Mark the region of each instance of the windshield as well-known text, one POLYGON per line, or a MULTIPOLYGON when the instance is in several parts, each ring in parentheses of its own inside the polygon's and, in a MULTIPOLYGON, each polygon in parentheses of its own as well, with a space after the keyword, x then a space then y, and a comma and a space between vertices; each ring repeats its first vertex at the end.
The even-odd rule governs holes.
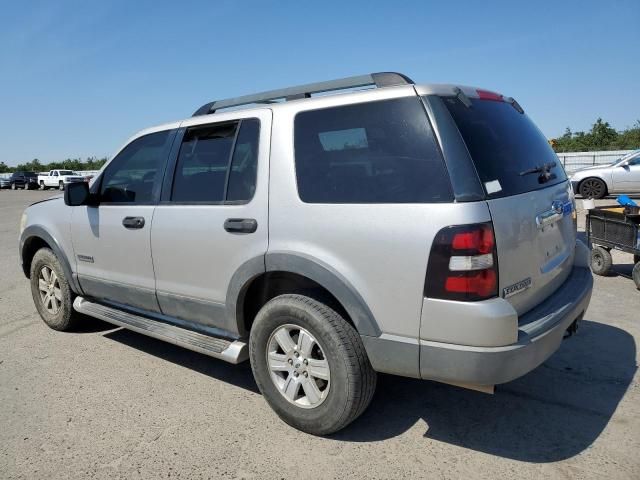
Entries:
POLYGON ((630 160, 638 156, 640 156, 640 150, 637 150, 626 154, 612 163, 612 165, 615 164, 630 160))
POLYGON ((467 107, 456 97, 442 97, 444 102, 456 123, 471 156, 487 194, 492 198, 515 195, 548 187, 566 181, 566 175, 559 160, 544 136, 526 114, 520 113, 508 102, 479 99, 471 99, 471 106, 467 107))

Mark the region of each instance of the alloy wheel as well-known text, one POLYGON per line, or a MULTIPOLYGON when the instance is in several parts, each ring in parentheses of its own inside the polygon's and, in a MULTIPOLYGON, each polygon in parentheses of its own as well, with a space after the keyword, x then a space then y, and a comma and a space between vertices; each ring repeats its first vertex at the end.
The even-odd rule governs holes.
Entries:
POLYGON ((601 198, 604 194, 604 186, 602 182, 596 179, 586 179, 583 183, 580 190, 582 194, 585 198, 601 198))
POLYGON ((38 286, 41 300, 44 307, 50 314, 55 315, 59 312, 62 302, 62 294, 58 278, 54 270, 46 265, 41 268, 38 280, 38 286))
POLYGON ((269 339, 266 354, 266 359, 271 378, 280 393, 291 403, 302 408, 314 408, 320 405, 327 397, 330 387, 330 368, 326 357, 317 339, 307 330, 295 325, 287 324, 279 327, 272 333, 269 339))

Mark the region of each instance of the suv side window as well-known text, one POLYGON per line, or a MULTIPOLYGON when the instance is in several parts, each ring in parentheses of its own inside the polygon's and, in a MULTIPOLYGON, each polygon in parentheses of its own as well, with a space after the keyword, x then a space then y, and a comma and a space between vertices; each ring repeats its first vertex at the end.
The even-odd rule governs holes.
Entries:
POLYGON ((170 147, 170 143, 173 136, 171 131, 162 131, 137 138, 124 148, 110 163, 102 176, 100 191, 100 201, 108 203, 148 203, 153 201, 153 191, 158 175, 162 170, 170 147))
POLYGON ((256 118, 229 123, 192 127, 186 131, 179 152, 172 188, 171 202, 193 202, 214 204, 228 202, 245 202, 251 199, 255 190, 257 165, 259 122, 256 118))
POLYGON ((417 97, 394 99, 301 112, 295 117, 294 134, 295 160, 299 196, 302 201, 309 203, 424 203, 449 202, 453 200, 452 190, 442 157, 424 109, 417 97))

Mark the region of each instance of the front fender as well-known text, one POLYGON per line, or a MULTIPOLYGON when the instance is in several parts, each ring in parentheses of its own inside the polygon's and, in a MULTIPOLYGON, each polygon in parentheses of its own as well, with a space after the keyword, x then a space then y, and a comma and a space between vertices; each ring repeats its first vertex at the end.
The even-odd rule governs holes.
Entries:
POLYGON ((30 225, 21 233, 19 241, 19 256, 23 272, 28 279, 30 276, 30 271, 31 259, 27 257, 35 252, 30 251, 34 241, 40 240, 46 243, 54 253, 60 262, 65 276, 68 281, 72 291, 77 294, 81 294, 82 291, 68 259, 55 236, 43 227, 39 225, 30 225))

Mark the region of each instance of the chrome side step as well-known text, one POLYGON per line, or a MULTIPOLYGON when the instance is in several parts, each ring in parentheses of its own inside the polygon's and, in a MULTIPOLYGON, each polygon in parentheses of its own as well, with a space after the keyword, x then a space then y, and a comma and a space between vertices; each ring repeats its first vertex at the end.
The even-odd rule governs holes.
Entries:
POLYGON ((248 346, 245 342, 238 340, 230 340, 211 336, 113 308, 90 301, 82 297, 76 297, 73 306, 76 311, 118 326, 149 336, 213 357, 235 364, 240 363, 248 359, 248 346))

